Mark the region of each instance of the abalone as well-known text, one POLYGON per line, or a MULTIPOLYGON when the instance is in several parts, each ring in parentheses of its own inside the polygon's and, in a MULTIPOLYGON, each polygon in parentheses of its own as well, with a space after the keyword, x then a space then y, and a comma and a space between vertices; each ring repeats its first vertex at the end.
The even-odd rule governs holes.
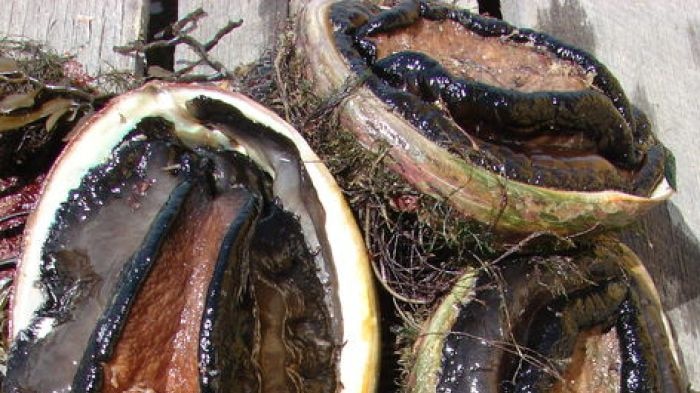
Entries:
POLYGON ((11 334, 13 342, 3 392, 114 392, 131 391, 184 392, 261 391, 372 392, 377 374, 377 313, 366 252, 354 220, 334 180, 300 135, 272 112, 241 95, 211 87, 153 82, 115 99, 77 130, 46 178, 39 205, 28 220, 23 253, 16 275, 11 334))
POLYGON ((627 247, 613 239, 596 239, 596 245, 574 253, 514 257, 494 266, 470 270, 463 275, 426 323, 414 348, 415 360, 407 384, 412 392, 685 392, 688 385, 677 358, 677 351, 653 283, 640 261, 627 247))
POLYGON ((654 136, 646 116, 630 104, 615 77, 590 54, 529 29, 519 29, 501 21, 480 16, 436 2, 407 0, 392 8, 373 6, 355 1, 315 0, 307 4, 299 24, 298 55, 305 61, 307 73, 319 96, 337 98, 341 122, 365 147, 387 156, 387 163, 418 190, 447 201, 469 217, 503 232, 526 233, 545 230, 567 235, 599 226, 611 228, 622 226, 673 194, 673 158, 654 136))

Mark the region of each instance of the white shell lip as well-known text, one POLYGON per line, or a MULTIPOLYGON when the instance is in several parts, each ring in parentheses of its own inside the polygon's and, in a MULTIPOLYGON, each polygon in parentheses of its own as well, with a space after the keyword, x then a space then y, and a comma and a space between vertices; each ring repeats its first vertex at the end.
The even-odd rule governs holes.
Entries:
MULTIPOLYGON (((323 224, 332 252, 343 321, 342 327, 344 344, 339 355, 339 384, 342 392, 372 392, 376 387, 379 363, 379 342, 377 305, 369 262, 363 240, 350 209, 332 175, 298 132, 273 112, 242 94, 229 92, 210 85, 171 83, 153 81, 138 89, 115 98, 76 130, 49 173, 43 185, 42 196, 36 209, 27 220, 27 229, 23 241, 23 254, 18 264, 11 306, 10 340, 16 340, 18 333, 29 326, 35 312, 43 305, 44 297, 37 284, 43 242, 49 234, 55 212, 71 190, 79 186, 81 178, 92 168, 105 162, 113 148, 121 142, 125 130, 131 130, 144 116, 159 116, 178 124, 178 135, 186 144, 188 139, 222 149, 237 150, 223 134, 208 130, 189 116, 184 106, 186 101, 204 95, 238 108, 251 120, 261 124, 292 141, 298 150, 300 159, 318 193, 318 198, 325 211, 327 218, 323 224), (65 160, 73 150, 80 152, 80 159, 65 160), (102 129, 100 133, 87 133, 92 128, 102 129)), ((40 322, 37 334, 41 337, 52 329, 53 320, 46 319, 40 322)), ((265 162, 257 162, 264 168, 265 162)))
MULTIPOLYGON (((457 318, 461 308, 475 301, 478 290, 477 281, 480 273, 478 269, 468 268, 462 274, 422 326, 422 333, 414 345, 415 363, 409 374, 410 393, 428 393, 435 392, 439 377, 439 372, 433 372, 442 366, 442 348, 445 342, 444 338, 450 331, 457 318)), ((684 382, 688 381, 684 371, 680 366, 679 352, 674 336, 674 332, 663 308, 657 289, 649 272, 636 254, 626 245, 613 238, 604 236, 596 239, 596 252, 611 253, 617 256, 618 267, 624 271, 623 276, 634 283, 641 303, 647 306, 646 311, 652 310, 652 317, 660 322, 656 327, 661 329, 662 341, 654 345, 668 348, 673 361, 679 372, 679 378, 684 382)))
MULTIPOLYGON (((377 145, 387 150, 387 155, 395 166, 405 170, 404 177, 419 190, 441 200, 447 200, 467 217, 486 224, 498 232, 514 234, 525 234, 538 231, 547 231, 563 235, 587 232, 598 227, 619 228, 629 224, 653 207, 670 198, 675 192, 665 178, 648 197, 634 195, 614 190, 589 192, 559 190, 531 185, 506 179, 500 175, 472 165, 466 169, 469 164, 455 156, 439 162, 435 157, 448 156, 447 152, 413 130, 414 126, 391 109, 366 86, 360 86, 341 102, 339 109, 342 124, 348 129, 360 129, 364 139, 360 142, 371 150, 377 145), (511 202, 501 207, 504 196, 511 202), (415 146, 420 146, 425 150, 417 154, 415 146)), ((307 5, 299 26, 297 50, 305 60, 307 76, 321 97, 337 93, 353 76, 350 66, 336 47, 333 38, 334 30, 329 18, 330 8, 339 0, 311 0, 307 5)))

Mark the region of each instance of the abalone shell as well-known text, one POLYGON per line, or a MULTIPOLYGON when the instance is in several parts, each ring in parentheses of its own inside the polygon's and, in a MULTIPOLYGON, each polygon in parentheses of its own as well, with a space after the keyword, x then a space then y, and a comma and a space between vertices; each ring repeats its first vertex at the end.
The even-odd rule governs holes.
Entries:
POLYGON ((626 225, 653 206, 669 197, 673 191, 673 158, 654 136, 646 116, 630 104, 615 77, 591 55, 545 34, 519 28, 440 3, 410 0, 391 8, 369 5, 357 1, 313 0, 305 8, 299 23, 297 52, 318 95, 338 103, 341 122, 365 147, 386 157, 386 163, 420 191, 449 202, 463 214, 502 232, 523 233, 545 230, 567 235, 602 226, 610 228, 626 225))
POLYGON ((482 269, 471 269, 463 275, 424 325, 414 348, 415 360, 406 384, 412 392, 686 392, 687 380, 678 362, 673 336, 663 312, 654 284, 638 258, 625 246, 612 239, 598 238, 592 247, 572 253, 512 257, 482 269))
POLYGON ((78 129, 47 177, 38 206, 29 219, 22 258, 19 263, 12 309, 12 346, 3 392, 114 392, 129 391, 188 392, 259 391, 372 392, 377 374, 377 317, 371 275, 362 239, 340 191, 325 167, 291 126, 249 98, 212 87, 154 82, 115 99, 78 129))

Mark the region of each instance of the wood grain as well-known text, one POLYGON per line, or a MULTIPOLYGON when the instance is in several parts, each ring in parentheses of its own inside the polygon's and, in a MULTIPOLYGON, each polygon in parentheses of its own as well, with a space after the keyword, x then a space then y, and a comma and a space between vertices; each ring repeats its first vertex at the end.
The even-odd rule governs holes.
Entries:
MULTIPOLYGON (((179 0, 178 5, 178 14, 180 18, 201 6, 208 15, 191 35, 204 43, 213 37, 215 33, 229 21, 243 20, 243 25, 224 37, 210 53, 213 59, 221 62, 227 69, 232 70, 238 66, 254 62, 263 54, 274 47, 278 34, 283 31, 287 21, 289 5, 288 0, 240 1, 200 0, 179 0)), ((180 45, 175 52, 175 65, 176 69, 182 68, 182 61, 191 61, 197 58, 190 49, 180 45)), ((201 69, 197 72, 207 72, 212 70, 201 69)))
POLYGON ((141 66, 132 58, 114 53, 112 49, 115 45, 121 45, 137 39, 143 33, 148 14, 148 0, 48 0, 38 1, 16 0, 3 0, 0 15, 0 37, 16 38, 23 37, 35 40, 62 54, 75 55, 77 60, 84 64, 88 73, 95 75, 115 69, 134 71, 141 66))
POLYGON ((689 376, 695 389, 700 389, 700 272, 700 208, 700 160, 696 157, 700 146, 700 107, 696 104, 700 89, 700 9, 690 2, 642 0, 634 2, 612 2, 605 0, 536 0, 530 1, 502 0, 504 19, 518 26, 530 27, 547 32, 593 53, 617 76, 631 101, 645 111, 650 118, 657 134, 676 156, 679 191, 670 202, 658 208, 622 236, 644 260, 659 289, 663 304, 674 327, 689 376))

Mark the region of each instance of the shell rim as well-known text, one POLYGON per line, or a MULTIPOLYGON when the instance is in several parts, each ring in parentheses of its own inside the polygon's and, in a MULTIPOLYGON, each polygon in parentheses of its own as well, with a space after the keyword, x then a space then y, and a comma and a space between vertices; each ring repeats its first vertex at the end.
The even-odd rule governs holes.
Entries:
MULTIPOLYGON (((630 223, 639 215, 672 196, 676 192, 665 177, 648 197, 639 196, 615 190, 592 191, 558 190, 552 188, 532 185, 504 178, 500 175, 464 161, 436 145, 434 151, 441 151, 449 156, 448 165, 452 167, 467 166, 464 178, 478 177, 492 184, 503 184, 507 194, 522 194, 533 198, 538 206, 550 205, 564 200, 577 204, 580 212, 576 217, 585 216, 606 227, 621 227, 630 223), (602 203, 612 207, 600 209, 602 203), (606 217, 618 216, 610 220, 606 217), (539 197, 543 193, 547 198, 539 197)), ((335 45, 332 37, 334 29, 329 16, 330 7, 339 0, 311 0, 302 11, 302 21, 299 25, 297 52, 305 59, 307 73, 321 98, 331 96, 352 82, 353 74, 348 64, 335 45), (311 47, 315 49, 305 51, 303 47, 311 47)), ((351 120, 344 124, 348 129, 364 128, 363 133, 388 134, 404 138, 392 140, 385 135, 373 138, 365 147, 379 140, 390 144, 389 154, 399 166, 416 166, 424 171, 437 169, 410 163, 408 159, 411 154, 406 143, 408 131, 416 128, 405 119, 394 112, 366 86, 361 85, 342 101, 339 109, 341 113, 347 112, 346 118, 357 119, 370 112, 379 118, 381 125, 375 126, 351 120)), ((494 215, 491 207, 488 212, 471 211, 464 214, 481 222, 491 224, 495 229, 505 232, 525 233, 546 230, 561 234, 569 234, 591 230, 597 225, 572 225, 566 217, 546 223, 533 222, 531 211, 526 218, 521 211, 511 210, 519 215, 519 222, 530 223, 523 227, 501 222, 492 222, 494 215)), ((440 192, 427 186, 410 182, 421 191, 442 199, 450 199, 459 194, 473 205, 479 197, 464 187, 452 186, 440 192)), ((419 133, 413 132, 410 138, 424 146, 435 145, 419 133)), ((440 174, 431 173, 429 175, 440 181, 440 174)), ((353 130, 356 135, 360 132, 353 130)))
MULTIPOLYGON (((45 195, 53 195, 58 181, 64 200, 75 185, 60 181, 62 170, 57 166, 75 150, 87 145, 83 137, 92 128, 110 129, 108 125, 119 124, 115 129, 131 129, 135 122, 146 116, 157 115, 170 119, 188 121, 182 117, 166 115, 169 109, 178 110, 177 101, 204 95, 220 100, 241 110, 250 120, 264 125, 291 141, 299 152, 299 157, 318 193, 318 198, 327 218, 323 224, 328 237, 338 286, 338 297, 343 319, 343 345, 338 358, 339 385, 344 392, 371 392, 377 384, 379 365, 378 351, 379 345, 377 301, 367 253, 359 229, 338 185, 328 170, 297 131, 271 110, 239 93, 225 91, 215 86, 154 81, 115 98, 75 129, 65 147, 48 173, 42 186, 40 202, 28 218, 22 246, 23 252, 17 266, 10 306, 12 311, 9 330, 10 344, 27 325, 45 298, 40 289, 33 285, 38 277, 41 244, 46 237, 53 220, 50 216, 60 201, 47 202, 45 195), (148 105, 139 105, 139 100, 144 94, 153 96, 155 102, 148 105), (360 360, 366 367, 356 367, 360 360), (134 119, 132 113, 138 114, 134 119)), ((90 168, 100 164, 99 159, 84 166, 78 180, 90 168)), ((104 142, 110 152, 122 139, 118 137, 116 141, 104 142)), ((223 144, 223 135, 208 142, 223 144)), ((45 323, 38 330, 47 332, 52 328, 45 323)), ((112 137, 124 136, 116 131, 112 137)), ((101 159, 107 159, 103 153, 101 159)))

